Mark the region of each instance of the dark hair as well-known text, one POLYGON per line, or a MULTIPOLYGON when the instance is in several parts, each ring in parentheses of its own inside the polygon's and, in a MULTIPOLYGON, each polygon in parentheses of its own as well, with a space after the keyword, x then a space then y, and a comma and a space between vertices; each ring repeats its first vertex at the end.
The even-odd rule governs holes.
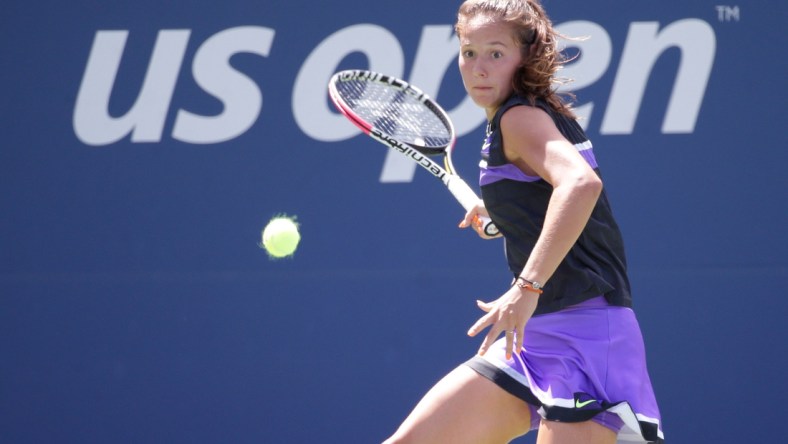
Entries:
POLYGON ((533 104, 538 99, 543 99, 555 110, 563 114, 574 117, 571 106, 574 95, 567 93, 558 93, 557 88, 569 80, 554 76, 560 67, 569 60, 557 47, 557 38, 567 38, 556 31, 542 6, 538 0, 466 0, 459 8, 455 31, 461 36, 465 26, 473 17, 484 16, 495 22, 505 23, 512 28, 515 39, 522 51, 523 62, 513 75, 513 88, 516 93, 526 98, 533 104))

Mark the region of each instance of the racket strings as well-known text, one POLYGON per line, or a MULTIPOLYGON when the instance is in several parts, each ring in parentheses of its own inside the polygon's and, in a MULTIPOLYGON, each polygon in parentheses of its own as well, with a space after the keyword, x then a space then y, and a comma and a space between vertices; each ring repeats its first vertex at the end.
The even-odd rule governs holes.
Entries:
POLYGON ((337 90, 354 113, 381 131, 399 140, 425 147, 440 147, 447 146, 451 140, 451 133, 444 121, 431 109, 423 103, 400 89, 383 84, 370 82, 362 80, 341 81, 337 86, 337 90))

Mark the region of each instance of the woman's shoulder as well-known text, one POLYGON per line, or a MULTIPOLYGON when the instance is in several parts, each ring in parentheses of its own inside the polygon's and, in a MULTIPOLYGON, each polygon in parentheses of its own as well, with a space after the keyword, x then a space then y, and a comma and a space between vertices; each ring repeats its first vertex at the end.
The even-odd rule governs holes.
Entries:
POLYGON ((550 107, 545 101, 541 100, 532 101, 526 98, 516 95, 509 98, 500 108, 497 114, 497 123, 499 127, 505 125, 504 122, 511 124, 515 124, 523 120, 529 121, 531 125, 541 122, 546 124, 555 123, 555 116, 550 107))
POLYGON ((545 100, 538 98, 534 100, 515 94, 507 99, 499 108, 496 114, 497 120, 501 119, 503 115, 513 108, 520 107, 526 107, 526 109, 538 109, 543 111, 552 117, 554 113, 549 104, 545 100))
POLYGON ((552 109, 548 103, 538 100, 533 104, 526 99, 519 99, 506 101, 507 108, 502 107, 498 119, 495 123, 496 127, 510 136, 514 134, 528 138, 537 138, 545 136, 555 137, 555 129, 562 136, 573 144, 585 143, 588 139, 583 129, 575 119, 552 109))
POLYGON ((534 99, 533 101, 525 97, 517 95, 513 95, 503 103, 497 114, 496 124, 499 128, 504 120, 514 124, 524 119, 528 120, 533 124, 539 122, 546 124, 552 123, 567 138, 573 140, 585 140, 588 138, 575 118, 567 115, 553 108, 545 99, 539 98, 534 99))

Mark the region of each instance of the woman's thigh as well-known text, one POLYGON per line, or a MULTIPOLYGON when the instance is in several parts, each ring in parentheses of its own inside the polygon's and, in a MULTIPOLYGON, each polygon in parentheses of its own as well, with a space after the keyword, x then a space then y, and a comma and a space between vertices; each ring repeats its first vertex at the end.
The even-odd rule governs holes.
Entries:
POLYGON ((518 436, 525 434, 530 428, 530 409, 526 403, 505 391, 473 370, 463 365, 450 372, 426 394, 396 432, 386 443, 470 443, 474 444, 493 443, 506 443, 518 436))
POLYGON ((589 444, 615 444, 617 440, 617 433, 610 429, 592 421, 576 423, 566 423, 542 420, 538 432, 537 444, 574 444, 578 443, 589 444))

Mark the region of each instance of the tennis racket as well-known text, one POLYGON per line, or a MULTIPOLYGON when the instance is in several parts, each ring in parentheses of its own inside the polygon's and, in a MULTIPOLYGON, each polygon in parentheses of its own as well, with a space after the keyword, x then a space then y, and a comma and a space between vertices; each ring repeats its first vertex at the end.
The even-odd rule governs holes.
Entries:
MULTIPOLYGON (((367 135, 414 161, 441 181, 467 211, 478 203, 479 197, 455 171, 452 161, 452 153, 456 139, 454 128, 447 114, 438 104, 417 88, 402 80, 382 74, 364 70, 348 70, 338 72, 331 77, 328 87, 330 98, 339 111, 367 135), (443 168, 429 157, 443 154, 443 168)), ((499 230, 488 217, 478 217, 474 222, 488 236, 498 236, 499 230)))

